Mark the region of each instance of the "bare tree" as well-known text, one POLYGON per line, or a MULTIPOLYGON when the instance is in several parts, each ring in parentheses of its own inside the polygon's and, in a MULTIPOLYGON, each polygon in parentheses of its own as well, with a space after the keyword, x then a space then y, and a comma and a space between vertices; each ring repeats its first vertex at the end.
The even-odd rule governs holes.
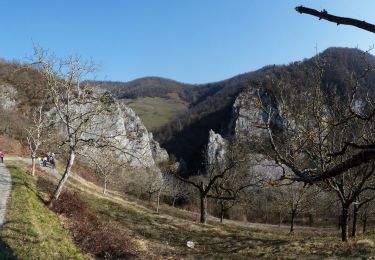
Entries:
POLYGON ((360 82, 367 74, 369 70, 363 75, 356 75, 353 71, 346 90, 340 89, 340 93, 335 85, 325 86, 323 80, 325 68, 329 65, 318 57, 315 64, 314 81, 303 88, 299 88, 295 82, 283 82, 283 78, 270 84, 275 88, 272 92, 266 87, 258 89, 258 104, 264 116, 264 120, 261 127, 266 131, 273 157, 278 164, 287 166, 296 176, 290 179, 307 183, 311 183, 328 179, 339 175, 350 169, 368 162, 375 158, 375 151, 373 144, 375 137, 371 130, 374 125, 374 110, 372 106, 371 93, 367 92, 361 95, 358 94, 360 82), (361 102, 367 104, 368 109, 364 109, 364 105, 357 106, 361 102), (310 102, 305 102, 307 97, 310 102), (294 93, 290 95, 292 88, 294 93))
POLYGON ((84 81, 86 77, 95 71, 95 67, 92 62, 85 62, 78 56, 71 56, 65 59, 59 59, 53 56, 49 56, 47 52, 37 47, 34 48, 36 60, 33 65, 38 69, 45 80, 53 108, 50 112, 51 117, 55 118, 55 126, 60 136, 59 146, 65 146, 68 154, 64 173, 50 201, 50 205, 59 198, 65 183, 70 175, 74 161, 81 148, 86 146, 97 147, 104 147, 108 145, 110 141, 115 140, 120 134, 113 133, 112 127, 105 123, 105 118, 113 113, 114 109, 111 105, 113 104, 114 100, 108 93, 97 93, 84 81))
POLYGON ((36 160, 37 154, 40 147, 48 138, 48 133, 47 129, 48 125, 47 119, 44 111, 43 110, 43 105, 40 105, 37 110, 33 113, 31 126, 24 129, 26 130, 27 136, 26 136, 29 147, 30 153, 31 151, 32 167, 31 172, 32 176, 35 176, 36 160))
POLYGON ((373 215, 375 211, 375 200, 370 200, 366 203, 362 204, 361 210, 359 211, 360 213, 360 217, 362 224, 362 234, 365 234, 367 230, 367 226, 369 217, 373 215))
MULTIPOLYGON (((360 182, 349 189, 355 189, 354 193, 358 195, 370 177, 372 173, 360 174, 355 167, 360 167, 373 160, 375 151, 372 147, 375 137, 372 130, 374 126, 374 112, 371 93, 361 88, 364 77, 369 73, 370 69, 359 75, 353 72, 348 80, 347 89, 343 90, 344 86, 340 86, 340 93, 335 85, 324 86, 323 78, 327 64, 319 55, 315 62, 313 73, 314 80, 303 87, 296 87, 298 83, 290 82, 283 82, 283 78, 271 83, 273 90, 265 85, 257 91, 258 99, 258 106, 264 115, 260 127, 264 129, 266 137, 269 141, 268 154, 278 164, 289 169, 293 173, 281 176, 280 181, 299 181, 307 183, 326 181, 333 190, 341 193, 342 205, 342 240, 347 241, 347 222, 348 211, 355 198, 351 195, 343 199, 343 190, 348 188, 346 172, 352 171, 351 176, 361 175, 357 178, 360 182), (292 88, 294 93, 290 95, 292 88)), ((364 53, 364 63, 367 69, 368 64, 364 53)))
POLYGON ((353 203, 353 215, 352 226, 351 237, 355 238, 357 235, 357 227, 358 217, 360 217, 363 223, 363 233, 365 233, 366 229, 367 220, 370 213, 373 209, 373 203, 375 199, 374 191, 375 187, 375 181, 373 176, 372 175, 368 181, 366 182, 369 182, 365 185, 368 187, 363 189, 363 190, 357 197, 353 203), (360 214, 360 216, 357 215, 360 214))
POLYGON ((151 170, 150 175, 147 176, 146 187, 146 191, 148 195, 148 201, 151 202, 152 197, 155 193, 157 200, 156 213, 159 213, 160 207, 160 199, 162 192, 165 188, 167 184, 165 178, 164 179, 164 174, 157 169, 153 169, 155 170, 151 170))
POLYGON ((165 191, 167 195, 171 198, 171 203, 172 207, 175 207, 176 201, 181 198, 187 197, 190 193, 187 187, 186 183, 176 178, 174 174, 173 175, 169 174, 165 174, 164 176, 166 181, 166 189, 165 191))
POLYGON ((189 178, 185 178, 175 173, 176 178, 194 187, 199 192, 200 210, 200 223, 206 223, 207 217, 207 199, 232 201, 238 199, 240 193, 250 187, 259 186, 260 180, 256 179, 253 174, 249 173, 246 169, 244 170, 243 166, 246 161, 245 157, 246 153, 241 150, 241 144, 234 141, 226 147, 225 152, 220 154, 220 158, 214 156, 214 160, 210 159, 210 156, 206 151, 205 156, 205 168, 203 172, 189 178))
MULTIPOLYGON (((341 235, 342 241, 348 241, 348 220, 350 207, 354 204, 357 203, 355 211, 360 209, 358 207, 360 204, 358 200, 362 193, 373 189, 373 181, 370 179, 373 179, 374 165, 372 164, 368 164, 351 170, 337 177, 333 178, 327 180, 326 183, 329 188, 336 193, 340 201, 341 205, 341 235)), ((357 212, 355 212, 355 218, 357 218, 357 212)), ((354 234, 356 231, 354 227, 354 234)), ((365 200, 362 201, 365 203, 365 200)), ((356 223, 356 220, 353 222, 356 223)))
POLYGON ((90 149, 85 150, 80 153, 83 157, 88 159, 89 164, 95 169, 95 173, 103 180, 103 194, 107 193, 108 184, 111 182, 115 174, 116 174, 125 166, 117 157, 114 151, 108 147, 105 147, 94 151, 90 149))
POLYGON ((311 209, 318 198, 319 190, 314 186, 306 186, 300 183, 294 183, 288 186, 287 186, 285 191, 286 195, 285 197, 285 201, 288 205, 290 217, 290 232, 293 233, 294 231, 294 223, 297 216, 303 213, 307 212, 311 209))

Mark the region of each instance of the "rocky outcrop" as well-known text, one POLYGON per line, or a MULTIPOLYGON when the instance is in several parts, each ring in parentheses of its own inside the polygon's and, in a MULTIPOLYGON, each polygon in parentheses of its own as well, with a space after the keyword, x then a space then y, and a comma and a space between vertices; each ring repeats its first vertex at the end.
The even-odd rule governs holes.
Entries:
POLYGON ((17 101, 16 103, 17 97, 17 90, 12 86, 8 84, 0 84, 0 107, 5 110, 10 110, 14 109, 17 105, 17 101))
MULTIPOLYGON (((267 130, 261 127, 265 125, 267 119, 267 115, 262 108, 271 109, 276 113, 272 118, 271 122, 276 127, 280 127, 282 123, 277 113, 278 110, 276 105, 266 91, 249 88, 239 94, 233 105, 233 110, 229 128, 231 132, 227 135, 236 137, 239 141, 244 142, 249 144, 266 142, 268 135, 267 130)), ((246 168, 253 174, 260 176, 264 176, 267 178, 279 178, 282 174, 282 168, 263 154, 253 149, 249 149, 249 151, 246 155, 246 168)), ((228 143, 226 139, 215 133, 211 130, 209 134, 208 151, 208 156, 211 161, 220 158, 224 158, 228 143)))
POLYGON ((225 156, 227 149, 227 142, 221 135, 216 133, 212 130, 210 130, 209 133, 209 138, 207 148, 207 160, 209 164, 219 163, 224 161, 225 160, 225 156))
POLYGON ((167 161, 169 158, 168 154, 166 150, 160 147, 159 143, 154 139, 152 133, 149 133, 139 117, 138 117, 130 107, 121 104, 120 107, 121 111, 118 116, 120 117, 120 121, 122 121, 121 130, 124 134, 122 135, 124 139, 124 145, 131 155, 127 159, 131 165, 136 166, 152 166, 159 162, 167 161))
POLYGON ((159 143, 155 140, 154 141, 153 134, 151 133, 149 133, 149 138, 150 146, 152 153, 153 158, 156 163, 157 163, 169 160, 169 156, 166 150, 160 147, 159 143))
MULTIPOLYGON (((78 117, 83 114, 93 114, 87 121, 85 128, 80 137, 81 140, 96 140, 101 147, 108 147, 108 150, 113 150, 113 155, 124 164, 137 168, 149 168, 155 166, 158 161, 168 160, 168 155, 166 151, 160 147, 158 143, 153 139, 140 119, 131 108, 113 99, 109 105, 98 109, 89 103, 88 105, 76 105, 72 113, 78 117), (90 113, 94 110, 102 112, 90 113)), ((82 145, 82 154, 99 154, 101 153, 95 145, 82 145)), ((64 134, 64 124, 61 124, 62 134, 64 134)), ((51 116, 55 113, 51 110, 51 116)), ((82 142, 86 144, 91 142, 82 142)), ((59 118, 56 114, 55 118, 59 118)), ((70 106, 73 107, 72 103, 70 106)))
POLYGON ((275 128, 279 128, 282 127, 282 121, 277 112, 279 109, 276 103, 265 90, 252 88, 248 88, 241 93, 234 102, 230 128, 232 133, 232 134, 243 137, 246 137, 246 140, 267 138, 267 130, 263 128, 267 122, 268 114, 263 110, 272 111, 271 125, 275 128))

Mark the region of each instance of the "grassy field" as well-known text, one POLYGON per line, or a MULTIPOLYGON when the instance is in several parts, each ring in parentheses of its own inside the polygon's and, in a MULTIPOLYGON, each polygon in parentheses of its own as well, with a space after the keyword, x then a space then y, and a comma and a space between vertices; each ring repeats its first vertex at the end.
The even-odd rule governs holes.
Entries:
POLYGON ((0 232, 0 259, 88 259, 82 254, 81 254, 72 241, 68 232, 64 230, 57 215, 48 209, 42 202, 36 189, 35 180, 25 172, 22 166, 12 163, 6 163, 12 175, 12 186, 11 197, 9 201, 5 224, 0 232))
POLYGON ((139 257, 146 259, 163 259, 167 258, 178 259, 257 259, 261 258, 272 259, 320 259, 328 257, 367 257, 375 254, 371 240, 363 240, 359 243, 354 242, 348 243, 341 243, 336 232, 322 229, 302 229, 291 236, 285 227, 280 228, 273 226, 244 224, 240 225, 235 222, 220 224, 217 220, 212 218, 206 226, 196 222, 193 213, 174 209, 165 206, 162 214, 156 214, 152 209, 140 205, 136 203, 123 200, 111 200, 104 198, 98 198, 94 200, 86 194, 81 194, 81 198, 97 216, 113 223, 122 229, 133 238, 133 244, 138 245, 135 250, 139 257), (195 246, 192 250, 186 246, 187 241, 193 241, 195 246))
MULTIPOLYGON (((100 258, 129 259, 289 259, 355 258, 365 259, 375 255, 373 234, 344 244, 340 241, 337 229, 297 227, 294 234, 289 234, 287 226, 276 226, 232 221, 226 220, 222 225, 217 218, 210 217, 207 225, 198 224, 198 214, 162 205, 161 214, 155 214, 154 205, 112 192, 104 196, 101 192, 101 188, 87 182, 77 175, 73 175, 66 190, 54 209, 64 227, 71 235, 77 247, 88 255, 100 258), (186 241, 194 241, 194 248, 187 248, 186 241)), ((15 184, 14 192, 20 200, 26 201, 27 207, 21 208, 21 201, 16 202, 12 199, 10 214, 12 220, 1 234, 5 243, 16 249, 19 256, 32 251, 34 256, 41 250, 48 248, 48 252, 58 252, 62 254, 82 257, 72 244, 66 231, 62 230, 55 215, 45 208, 41 201, 46 201, 57 182, 44 174, 40 174, 37 180, 36 189, 33 179, 19 171, 15 166, 10 165, 15 184), (64 251, 55 248, 57 242, 65 241, 64 251), (38 216, 35 220, 30 215, 38 216)))
POLYGON ((187 110, 187 104, 181 101, 176 98, 170 98, 170 99, 154 97, 146 97, 142 98, 138 98, 134 100, 130 99, 125 100, 125 103, 134 110, 137 115, 141 118, 148 130, 151 130, 163 126, 179 114, 187 110))
MULTIPOLYGON (((369 235, 347 243, 341 243, 337 229, 297 227, 295 233, 291 235, 287 226, 276 227, 278 226, 231 221, 226 220, 224 224, 220 223, 218 219, 210 217, 207 225, 198 224, 198 213, 176 209, 163 204, 160 214, 155 214, 154 207, 146 202, 131 198, 127 198, 111 192, 109 196, 102 196, 100 188, 76 177, 71 179, 70 192, 77 199, 75 203, 84 205, 85 210, 79 210, 95 217, 95 223, 104 223, 111 226, 112 231, 107 227, 103 229, 113 232, 109 235, 116 245, 116 239, 123 241, 128 247, 125 251, 131 254, 131 258, 150 259, 289 259, 355 258, 367 258, 375 255, 373 238, 369 235), (187 241, 193 241, 195 245, 194 249, 186 246, 187 241)), ((74 216, 74 208, 64 207, 64 216, 74 216)), ((78 221, 74 218, 69 218, 71 222, 78 221)), ((99 227, 103 224, 95 224, 99 227)))

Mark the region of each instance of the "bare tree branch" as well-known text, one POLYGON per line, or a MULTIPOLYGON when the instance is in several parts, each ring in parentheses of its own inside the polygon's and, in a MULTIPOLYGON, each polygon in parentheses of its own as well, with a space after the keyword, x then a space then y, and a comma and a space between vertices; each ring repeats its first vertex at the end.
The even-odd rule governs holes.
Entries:
POLYGON ((344 25, 350 25, 370 32, 375 33, 375 25, 367 22, 351 18, 337 16, 329 14, 325 9, 321 11, 301 6, 299 6, 295 8, 296 11, 302 14, 307 14, 318 17, 320 21, 322 19, 338 24, 337 25, 343 24, 344 25))

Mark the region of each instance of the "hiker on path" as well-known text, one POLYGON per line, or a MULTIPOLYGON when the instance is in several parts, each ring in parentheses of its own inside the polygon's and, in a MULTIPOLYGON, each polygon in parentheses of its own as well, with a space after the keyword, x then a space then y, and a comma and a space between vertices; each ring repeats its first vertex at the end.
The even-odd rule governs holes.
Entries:
POLYGON ((4 152, 0 150, 0 159, 1 163, 3 163, 5 155, 5 153, 4 152))

